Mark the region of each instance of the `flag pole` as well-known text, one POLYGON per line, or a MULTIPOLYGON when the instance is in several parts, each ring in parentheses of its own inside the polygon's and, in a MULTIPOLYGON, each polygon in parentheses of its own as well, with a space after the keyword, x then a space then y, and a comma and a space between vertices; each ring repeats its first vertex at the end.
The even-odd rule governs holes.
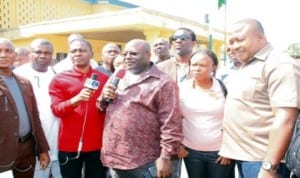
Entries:
POLYGON ((227 52, 227 34, 228 36, 227 29, 227 19, 228 21, 227 16, 227 0, 224 0, 224 9, 225 7, 224 12, 224 53, 223 51, 224 57, 224 65, 226 65, 227 59, 226 50, 227 52))
POLYGON ((213 38, 211 26, 209 13, 208 13, 206 14, 205 15, 205 21, 208 26, 208 49, 211 50, 212 50, 213 46, 213 38))

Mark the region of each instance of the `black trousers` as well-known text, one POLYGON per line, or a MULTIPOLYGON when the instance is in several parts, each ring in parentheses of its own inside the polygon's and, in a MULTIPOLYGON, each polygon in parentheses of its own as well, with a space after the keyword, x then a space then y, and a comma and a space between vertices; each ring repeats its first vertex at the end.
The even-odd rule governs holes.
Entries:
POLYGON ((98 151, 86 152, 80 152, 80 154, 76 153, 63 152, 59 151, 59 158, 61 173, 63 178, 81 178, 83 173, 85 178, 105 178, 105 176, 107 169, 108 168, 104 167, 100 159, 100 150, 96 150, 98 151))

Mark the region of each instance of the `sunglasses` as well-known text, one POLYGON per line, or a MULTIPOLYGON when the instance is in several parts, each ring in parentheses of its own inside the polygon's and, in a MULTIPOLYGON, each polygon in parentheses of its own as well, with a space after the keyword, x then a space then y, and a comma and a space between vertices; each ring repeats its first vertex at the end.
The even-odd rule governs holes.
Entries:
POLYGON ((179 39, 182 41, 184 41, 188 39, 191 39, 191 37, 187 35, 183 34, 181 35, 175 35, 170 38, 172 39, 170 40, 175 41, 179 39))

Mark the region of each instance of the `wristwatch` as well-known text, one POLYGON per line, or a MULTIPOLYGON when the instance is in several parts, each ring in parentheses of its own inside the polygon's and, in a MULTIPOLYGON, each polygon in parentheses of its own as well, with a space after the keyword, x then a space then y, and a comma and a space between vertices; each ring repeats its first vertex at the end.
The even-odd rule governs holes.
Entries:
POLYGON ((263 161, 262 164, 262 168, 267 171, 273 171, 278 169, 279 165, 274 165, 269 161, 263 161))

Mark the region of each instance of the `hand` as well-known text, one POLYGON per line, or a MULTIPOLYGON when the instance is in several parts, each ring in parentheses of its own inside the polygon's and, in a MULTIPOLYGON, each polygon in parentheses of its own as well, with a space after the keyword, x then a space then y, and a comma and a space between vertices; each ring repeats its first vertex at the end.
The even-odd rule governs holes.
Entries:
POLYGON ((258 178, 279 178, 279 176, 277 172, 278 171, 273 170, 275 171, 267 171, 263 169, 260 169, 258 176, 258 178))
POLYGON ((115 86, 110 83, 109 83, 105 85, 102 92, 102 99, 105 100, 111 100, 109 99, 113 100, 115 98, 116 94, 116 86, 115 86))
POLYGON ((81 93, 79 93, 71 99, 71 103, 74 105, 76 105, 81 102, 84 101, 88 101, 93 93, 94 93, 94 90, 88 88, 84 88, 79 92, 81 93))
POLYGON ((221 165, 229 165, 231 163, 231 159, 221 156, 219 156, 216 160, 215 162, 221 165))
POLYGON ((184 145, 180 145, 179 152, 178 150, 177 156, 180 158, 184 158, 188 156, 189 152, 186 150, 184 145))
POLYGON ((156 161, 157 174, 158 178, 165 178, 169 176, 170 174, 171 176, 171 171, 172 169, 171 164, 171 160, 169 159, 159 157, 156 161))
POLYGON ((42 169, 46 169, 48 166, 50 162, 50 158, 48 153, 40 153, 39 155, 39 159, 40 165, 42 169))

